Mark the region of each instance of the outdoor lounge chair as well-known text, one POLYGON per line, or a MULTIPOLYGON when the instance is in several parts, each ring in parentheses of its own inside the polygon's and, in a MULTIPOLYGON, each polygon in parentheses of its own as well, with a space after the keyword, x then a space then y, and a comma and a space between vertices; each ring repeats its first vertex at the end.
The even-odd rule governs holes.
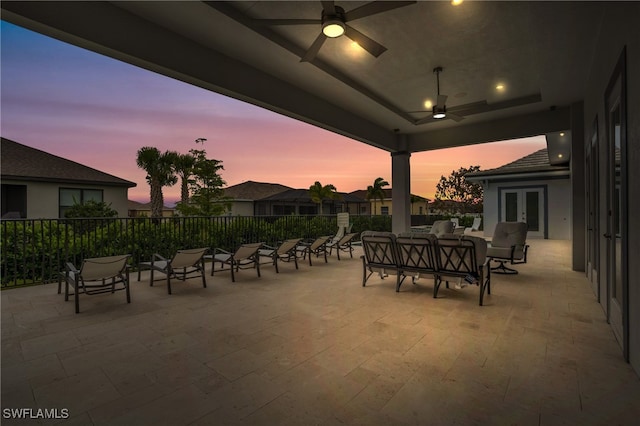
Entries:
POLYGON ((436 255, 438 279, 434 289, 434 298, 436 298, 442 281, 445 281, 447 288, 449 287, 449 279, 453 278, 460 279, 462 283, 474 284, 479 287, 479 306, 483 305, 485 291, 490 295, 490 279, 491 271, 487 254, 487 242, 483 238, 456 234, 448 234, 438 237, 436 255))
MULTIPOLYGON (((364 254, 361 257, 363 264, 363 274, 362 287, 366 286, 367 280, 376 272, 382 280, 390 274, 397 275, 398 265, 396 238, 395 234, 388 232, 364 231, 361 235, 361 240, 364 254)), ((396 282, 396 289, 399 287, 396 282)))
POLYGON ((481 217, 478 217, 474 218, 472 225, 469 229, 471 233, 472 232, 479 231, 481 225, 482 219, 481 217))
POLYGON ((277 273, 279 274, 278 261, 293 262, 295 263, 295 268, 298 269, 298 254, 296 249, 302 238, 297 238, 295 239, 289 239, 284 241, 277 247, 272 247, 264 244, 258 251, 259 257, 266 257, 270 258, 274 265, 277 273))
POLYGON ((357 235, 357 233, 348 233, 341 238, 337 241, 328 243, 327 248, 329 252, 329 256, 335 247, 336 251, 338 260, 340 260, 340 251, 347 252, 349 253, 351 258, 353 258, 353 248, 352 244, 354 239, 357 235))
POLYGON ((235 282, 235 273, 242 269, 256 268, 257 276, 260 277, 259 249, 263 246, 262 242, 258 243, 242 244, 234 254, 219 248, 214 249, 213 255, 205 256, 205 259, 212 259, 213 262, 211 270, 211 275, 214 276, 215 266, 216 261, 220 263, 222 268, 217 271, 223 271, 225 265, 229 265, 230 267, 232 282, 235 282))
POLYGON ((454 231, 455 225, 452 221, 448 220, 438 220, 433 223, 429 233, 439 236, 446 234, 453 233, 454 231))
POLYGON ((526 243, 528 225, 524 222, 499 222, 496 225, 490 245, 487 251, 487 256, 494 261, 499 262, 498 266, 492 268, 495 273, 504 274, 518 274, 517 270, 505 266, 505 262, 510 262, 510 264, 519 264, 527 262, 527 254, 528 246, 526 243))
POLYGON ((65 301, 68 301, 69 295, 69 286, 74 287, 75 313, 79 313, 79 294, 83 293, 88 295, 92 295, 104 293, 113 293, 117 291, 125 290, 127 303, 131 303, 129 283, 129 270, 127 264, 130 254, 105 257, 84 259, 80 268, 78 270, 71 262, 66 263, 65 276, 65 301))
POLYGON ((150 269, 150 286, 153 286, 154 278, 154 270, 166 274, 168 294, 172 294, 171 283, 171 278, 174 277, 179 280, 186 281, 186 279, 198 276, 202 277, 203 288, 206 288, 206 283, 204 263, 204 256, 208 248, 178 250, 170 260, 158 254, 154 254, 150 262, 140 262, 138 272, 138 280, 140 280, 140 271, 146 269, 150 269))
POLYGON ((309 257, 309 265, 312 266, 311 254, 318 256, 323 255, 326 264, 328 262, 327 255, 328 250, 327 245, 331 238, 331 236, 321 236, 310 242, 303 242, 298 245, 296 249, 298 256, 304 258, 309 257))

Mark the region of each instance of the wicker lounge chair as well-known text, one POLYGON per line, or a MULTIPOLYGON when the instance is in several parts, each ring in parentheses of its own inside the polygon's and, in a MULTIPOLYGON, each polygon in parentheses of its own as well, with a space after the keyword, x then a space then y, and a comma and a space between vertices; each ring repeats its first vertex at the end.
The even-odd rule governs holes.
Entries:
MULTIPOLYGON (((361 240, 364 254, 361 257, 363 264, 363 275, 362 286, 364 287, 369 278, 376 272, 382 280, 390 274, 397 275, 398 265, 399 263, 397 254, 396 237, 394 233, 387 232, 364 231, 361 235, 361 240)), ((399 285, 396 282, 396 291, 399 285)))

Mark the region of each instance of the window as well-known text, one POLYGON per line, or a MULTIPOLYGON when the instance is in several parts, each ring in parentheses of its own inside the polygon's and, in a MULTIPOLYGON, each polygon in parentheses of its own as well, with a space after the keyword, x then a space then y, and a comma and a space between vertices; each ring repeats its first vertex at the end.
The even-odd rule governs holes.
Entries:
POLYGON ((64 217, 66 211, 75 204, 78 203, 82 204, 91 200, 98 202, 103 202, 103 190, 97 189, 88 189, 66 188, 59 188, 59 217, 64 217))
POLYGON ((27 218, 27 185, 21 185, 1 184, 1 212, 3 218, 27 218))
POLYGON ((381 206, 381 215, 389 215, 389 207, 387 206, 381 206))

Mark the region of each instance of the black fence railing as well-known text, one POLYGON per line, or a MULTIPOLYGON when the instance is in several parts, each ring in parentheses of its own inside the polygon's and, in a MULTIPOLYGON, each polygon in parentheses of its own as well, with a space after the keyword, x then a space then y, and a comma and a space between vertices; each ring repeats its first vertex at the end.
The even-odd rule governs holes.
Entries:
MULTIPOLYGON (((86 258, 128 253, 132 255, 132 267, 143 261, 148 261, 155 252, 167 256, 179 249, 203 247, 218 248, 233 251, 241 244, 251 242, 264 242, 272 245, 289 238, 301 238, 310 239, 322 235, 333 235, 337 230, 336 216, 268 216, 242 217, 221 216, 217 217, 178 217, 154 219, 148 218, 37 219, 1 220, 0 225, 0 282, 3 289, 56 281, 66 262, 71 262, 77 266, 86 258)), ((391 216, 351 216, 352 232, 360 232, 364 230, 391 231, 391 216)))

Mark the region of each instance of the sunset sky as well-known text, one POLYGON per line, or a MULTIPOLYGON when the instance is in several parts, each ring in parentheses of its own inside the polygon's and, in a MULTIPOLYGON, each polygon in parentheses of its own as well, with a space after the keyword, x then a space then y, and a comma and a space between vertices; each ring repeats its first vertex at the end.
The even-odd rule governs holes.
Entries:
MULTIPOLYGON (((282 184, 296 188, 307 188, 317 180, 324 184, 333 184, 341 193, 364 189, 380 176, 392 183, 390 153, 243 102, 210 92, 44 36, 1 21, 1 132, 3 137, 86 165, 136 183, 137 187, 129 189, 129 199, 148 202, 149 190, 144 171, 136 167, 136 153, 142 146, 154 146, 162 150, 174 150, 185 153, 195 146, 195 138, 207 138, 204 148, 211 157, 223 162, 222 176, 229 186, 249 180, 282 184)), ((483 170, 497 167, 546 147, 544 136, 534 138, 411 154, 411 193, 433 199, 438 180, 461 167, 480 165, 483 170)), ((165 201, 169 204, 179 198, 179 186, 164 189, 165 201)))

